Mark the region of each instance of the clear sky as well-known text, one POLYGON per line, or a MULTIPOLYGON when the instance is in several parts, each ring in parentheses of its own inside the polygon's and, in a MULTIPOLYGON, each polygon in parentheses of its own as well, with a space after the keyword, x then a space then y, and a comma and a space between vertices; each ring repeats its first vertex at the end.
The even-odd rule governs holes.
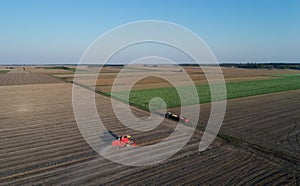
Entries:
POLYGON ((76 0, 0 0, 0 64, 49 63, 77 63, 85 50, 98 36, 115 27, 129 22, 141 20, 161 20, 173 22, 188 28, 200 36, 211 48, 220 62, 271 61, 289 61, 300 62, 300 0, 197 0, 193 1, 175 0, 99 0, 92 1, 76 0))

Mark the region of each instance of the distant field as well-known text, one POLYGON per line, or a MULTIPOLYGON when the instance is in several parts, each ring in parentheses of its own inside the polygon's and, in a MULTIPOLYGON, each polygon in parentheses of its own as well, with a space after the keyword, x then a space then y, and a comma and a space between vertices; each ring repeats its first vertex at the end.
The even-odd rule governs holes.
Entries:
POLYGON ((78 73, 89 73, 91 72, 85 69, 77 69, 77 72, 75 67, 56 66, 51 66, 49 67, 42 67, 34 68, 30 69, 31 72, 38 73, 55 74, 74 74, 75 72, 78 73))
POLYGON ((17 71, 16 72, 12 71, 11 73, 4 75, 0 76, 0 86, 20 85, 41 84, 58 83, 64 83, 64 81, 58 78, 45 74, 27 73, 28 72, 19 71, 21 72, 17 71))
MULTIPOLYGON (((91 73, 85 73, 83 72, 77 75, 77 77, 83 85, 91 87, 95 87, 98 91, 105 92, 112 92, 112 86, 114 86, 114 91, 124 91, 128 90, 127 85, 131 85, 135 81, 136 77, 146 76, 147 77, 137 82, 133 88, 135 90, 151 89, 160 88, 172 87, 170 83, 165 80, 156 77, 167 77, 177 82, 177 85, 182 86, 186 86, 191 85, 191 81, 186 81, 185 77, 185 73, 180 71, 178 68, 171 66, 166 66, 164 67, 146 67, 142 68, 130 67, 126 67, 126 71, 120 67, 103 67, 99 76, 96 82, 92 80, 90 74, 93 73, 97 73, 98 69, 94 67, 93 68, 89 67, 82 70, 87 70, 91 73), (118 75, 120 81, 116 84, 115 80, 118 75), (120 79, 120 73, 122 69, 121 77, 120 79)), ((223 75, 226 82, 235 82, 255 80, 262 80, 276 78, 275 74, 283 74, 300 73, 296 70, 282 70, 252 69, 230 68, 222 68, 223 75)), ((193 84, 199 85, 202 84, 207 84, 207 80, 203 70, 204 69, 209 73, 215 73, 215 67, 183 67, 184 71, 188 74, 193 81, 193 84)), ((67 81, 72 82, 74 77, 73 71, 68 70, 64 70, 69 73, 56 73, 55 76, 65 79, 67 81)), ((44 73, 50 73, 55 74, 53 72, 58 70, 56 70, 44 70, 43 74, 44 73)), ((73 66, 67 66, 70 68, 76 68, 73 66)))
POLYGON ((275 74, 277 75, 273 75, 271 76, 280 77, 300 77, 300 74, 275 74))
MULTIPOLYGON (((284 74, 277 78, 262 80, 256 80, 237 82, 230 82, 226 83, 227 93, 227 99, 231 99, 251 96, 285 91, 291 90, 300 89, 300 81, 299 74, 294 74, 290 75, 284 74)), ((168 87, 166 88, 162 88, 139 90, 133 90, 130 92, 129 103, 140 108, 148 110, 150 100, 155 97, 161 97, 166 103, 168 108, 197 104, 200 103, 195 99, 186 99, 186 102, 181 103, 177 92, 174 87, 168 87)), ((201 103, 206 103, 211 102, 211 96, 209 86, 207 83, 202 85, 195 85, 198 92, 198 97, 201 103)), ((120 100, 127 102, 126 94, 128 94, 128 91, 120 91, 118 92, 110 92, 109 94, 113 97, 120 100)), ((187 90, 191 89, 191 86, 186 86, 184 87, 180 87, 187 90)), ((186 94, 186 98, 189 98, 190 95, 186 94)), ((159 106, 156 107, 159 109, 159 106)))

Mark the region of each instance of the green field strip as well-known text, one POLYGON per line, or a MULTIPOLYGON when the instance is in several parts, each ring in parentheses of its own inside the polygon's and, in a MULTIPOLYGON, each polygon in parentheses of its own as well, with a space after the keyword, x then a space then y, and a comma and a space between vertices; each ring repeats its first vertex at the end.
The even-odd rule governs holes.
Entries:
POLYGON ((0 70, 0 74, 5 74, 9 72, 11 70, 0 70))
MULTIPOLYGON (((188 93, 192 91, 192 86, 188 86, 176 87, 184 91, 183 98, 183 103, 180 102, 179 95, 174 87, 158 88, 153 89, 135 90, 131 90, 129 96, 129 100, 126 97, 129 91, 123 91, 113 92, 107 93, 114 98, 128 103, 129 102, 130 104, 149 111, 149 102, 152 98, 156 97, 160 97, 165 101, 168 108, 205 103, 211 102, 211 96, 210 89, 208 84, 204 84, 195 86, 198 93, 198 99, 192 99, 192 96, 188 93)), ((227 95, 227 99, 232 99, 245 97, 266 94, 285 91, 300 89, 300 76, 295 74, 290 76, 286 75, 281 76, 278 78, 263 80, 254 80, 238 82, 230 82, 226 83, 227 95)), ((160 104, 153 107, 156 109, 160 109, 160 104)), ((222 100, 217 97, 214 101, 222 100)), ((221 99, 222 97, 221 93, 220 95, 221 99)))

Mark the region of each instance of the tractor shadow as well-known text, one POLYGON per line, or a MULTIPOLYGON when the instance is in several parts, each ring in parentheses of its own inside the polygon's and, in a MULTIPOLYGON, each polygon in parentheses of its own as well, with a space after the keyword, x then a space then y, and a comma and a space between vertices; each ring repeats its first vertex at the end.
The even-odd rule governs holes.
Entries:
POLYGON ((109 129, 108 131, 104 132, 99 137, 102 143, 106 146, 110 146, 113 140, 114 140, 118 139, 118 135, 117 135, 111 131, 109 129))

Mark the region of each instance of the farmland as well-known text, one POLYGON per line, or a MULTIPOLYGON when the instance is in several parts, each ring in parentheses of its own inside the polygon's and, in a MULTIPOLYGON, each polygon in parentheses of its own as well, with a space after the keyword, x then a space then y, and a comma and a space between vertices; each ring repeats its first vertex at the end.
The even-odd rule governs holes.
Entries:
MULTIPOLYGON (((233 90, 230 94, 241 98, 228 100, 227 108, 224 122, 219 135, 209 149, 203 152, 198 151, 199 144, 210 113, 211 103, 200 104, 201 111, 197 129, 187 144, 173 156, 165 161, 152 165, 140 167, 127 166, 115 163, 100 156, 90 147, 82 136, 75 121, 72 105, 72 84, 73 74, 63 69, 47 69, 29 67, 25 69, 13 70, 4 77, 0 75, 0 103, 5 106, 0 107, 0 185, 30 185, 45 184, 49 185, 60 184, 70 185, 129 184, 139 185, 144 184, 189 184, 220 185, 242 185, 265 184, 274 185, 278 184, 295 185, 300 183, 299 136, 300 110, 299 105, 300 93, 297 89, 298 75, 277 75, 281 74, 297 74, 299 71, 275 70, 264 70, 224 69, 225 80, 233 90), (252 92, 250 97, 244 97, 249 95, 242 92, 252 92), (260 91, 259 84, 263 87, 260 91), (260 95, 255 95, 267 90, 260 95)), ((96 94, 96 104, 99 115, 107 129, 117 134, 131 134, 139 145, 144 146, 157 143, 171 134, 178 123, 166 119, 155 129, 145 132, 134 130, 123 125, 116 116, 112 108, 112 102, 116 103, 118 111, 124 109, 124 103, 109 99, 104 95, 96 94)), ((116 74, 121 71, 119 67, 105 67, 95 85, 91 84, 90 78, 95 69, 91 69, 89 73, 82 71, 79 77, 83 80, 84 86, 77 88, 82 92, 91 91, 81 87, 88 87, 110 91, 116 74)), ((151 77, 137 83, 131 94, 161 90, 159 96, 162 97, 166 94, 165 90, 172 90, 171 85, 161 79, 151 77)), ((146 71, 134 67, 126 75, 128 79, 124 79, 124 83, 131 81, 131 77, 140 73, 147 74, 163 73, 175 78, 180 82, 181 74, 169 68, 157 68, 153 70, 149 67, 146 71)), ((197 87, 202 91, 206 81, 201 72, 198 68, 187 67, 185 71, 194 76, 193 81, 198 83, 197 87)), ((143 120, 133 124, 139 127, 143 127, 143 121, 147 119, 150 113, 131 106, 133 114, 143 120)), ((123 158, 127 158, 130 148, 117 150, 109 149, 107 153, 123 158)), ((167 153, 179 139, 171 139, 171 143, 158 151, 167 153)), ((178 136, 184 136, 191 127, 180 124, 182 128, 178 136)), ((134 154, 129 157, 135 160, 144 154, 134 154)), ((180 113, 180 108, 174 107, 169 109, 176 113, 180 113)), ((194 105, 187 105, 186 108, 193 110, 194 105)), ((99 139, 100 134, 90 133, 99 139)), ((86 126, 94 122, 87 120, 86 126)), ((183 80, 181 85, 187 85, 183 80)), ((193 115, 187 115, 191 120, 193 115)), ((121 92, 126 90, 120 87, 121 92)))
MULTIPOLYGON (((171 83, 156 77, 160 76, 169 77, 179 85, 185 86, 191 84, 191 82, 187 82, 184 78, 185 74, 181 72, 178 68, 168 66, 166 67, 152 67, 154 68, 146 67, 127 67, 125 70, 120 67, 103 67, 96 82, 91 80, 91 74, 81 74, 76 77, 80 79, 81 83, 87 86, 94 87, 98 90, 104 92, 110 92, 113 84, 115 86, 115 90, 127 90, 126 85, 130 84, 134 80, 136 76, 148 76, 148 77, 137 82, 133 88, 135 90, 153 89, 156 88, 172 87, 171 83), (115 79, 121 72, 121 79, 119 83, 120 84, 116 84, 115 79)), ((223 75, 226 82, 237 82, 249 80, 260 80, 276 78, 272 75, 281 74, 292 74, 299 73, 299 71, 293 70, 266 70, 262 69, 256 70, 242 69, 226 68, 222 68, 223 75)), ((207 84, 207 80, 202 68, 205 68, 206 72, 211 73, 215 72, 213 67, 186 67, 182 69, 190 76, 193 81, 193 83, 199 85, 203 84, 207 84)), ((64 79, 69 82, 73 81, 74 74, 58 74, 54 76, 64 79)), ((89 70, 92 72, 97 72, 93 67, 89 70)))
POLYGON ((0 70, 0 74, 5 74, 9 72, 9 70, 0 70))
MULTIPOLYGON (((282 156, 295 162, 298 167, 300 162, 299 156, 300 150, 300 140, 299 136, 300 130, 299 126, 300 120, 300 107, 299 109, 300 90, 296 90, 292 91, 282 92, 277 93, 230 100, 228 100, 226 114, 220 131, 221 137, 231 137, 230 140, 238 142, 245 142, 267 151, 275 156, 282 156)), ((212 104, 208 103, 206 104, 201 104, 201 113, 199 118, 198 127, 201 131, 206 125, 212 104)), ((181 111, 179 107, 177 108, 171 108, 170 111, 177 113, 181 111)), ((186 109, 194 110, 193 106, 186 106, 186 109)), ((192 114, 185 117, 193 118, 192 114)))
POLYGON ((0 86, 17 85, 37 84, 52 83, 61 83, 64 82, 60 79, 50 76, 46 74, 42 74, 24 73, 8 73, 6 74, 1 76, 0 86))
MULTIPOLYGON (((263 80, 255 80, 249 81, 249 80, 238 82, 226 82, 227 95, 227 99, 231 99, 252 96, 271 93, 291 90, 300 89, 300 81, 299 74, 286 74, 282 75, 276 75, 282 78, 275 78, 263 80)), ((154 97, 161 97, 166 103, 168 108, 195 104, 199 104, 199 102, 194 102, 193 103, 194 99, 188 99, 190 95, 186 94, 184 99, 188 101, 181 103, 179 97, 177 93, 176 88, 169 88, 161 88, 141 90, 131 90, 129 96, 129 100, 126 99, 126 95, 128 94, 128 91, 112 92, 111 95, 116 98, 130 103, 144 109, 148 110, 149 101, 154 97)), ((196 86, 200 103, 206 103, 211 101, 210 89, 208 84, 201 85, 196 86)), ((192 91, 192 87, 186 86, 188 87, 180 87, 188 92, 192 91)))

